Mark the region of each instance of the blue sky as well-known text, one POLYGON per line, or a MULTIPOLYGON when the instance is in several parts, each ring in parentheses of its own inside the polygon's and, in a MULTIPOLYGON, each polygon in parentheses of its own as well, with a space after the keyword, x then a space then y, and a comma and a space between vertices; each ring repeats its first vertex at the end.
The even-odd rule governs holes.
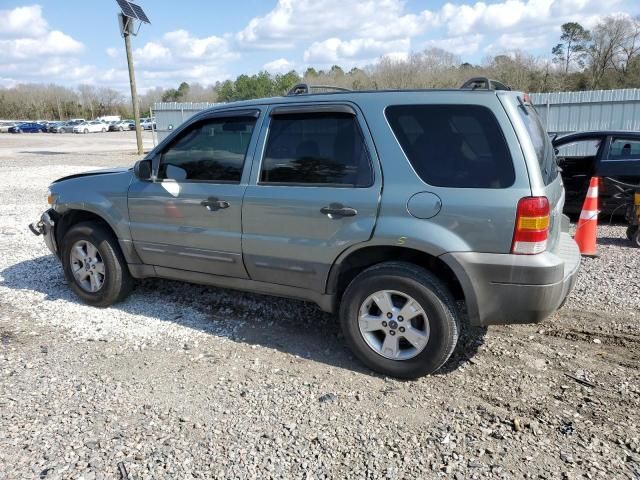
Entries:
MULTIPOLYGON (((153 24, 144 26, 133 40, 139 89, 143 91, 154 86, 175 86, 182 80, 206 84, 265 69, 277 74, 292 69, 302 72, 308 67, 327 68, 336 63, 346 68, 373 64, 383 56, 401 58, 429 47, 439 47, 459 55, 463 61, 480 62, 485 56, 520 49, 537 56, 548 57, 551 48, 558 40, 560 25, 567 21, 577 21, 590 28, 605 14, 640 15, 640 3, 636 0, 506 0, 491 1, 345 0, 281 0, 195 1, 139 0, 153 24)), ((116 22, 117 5, 115 0, 44 0, 26 1, 0 0, 0 87, 30 82, 58 83, 70 86, 86 83, 126 90, 128 85, 123 43, 116 22)))

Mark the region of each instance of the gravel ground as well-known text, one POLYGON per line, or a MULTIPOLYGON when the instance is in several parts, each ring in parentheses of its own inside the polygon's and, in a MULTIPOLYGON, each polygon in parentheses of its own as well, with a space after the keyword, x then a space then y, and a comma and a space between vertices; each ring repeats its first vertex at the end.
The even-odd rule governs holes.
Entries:
POLYGON ((640 251, 627 246, 623 226, 599 227, 599 259, 584 259, 577 286, 566 306, 543 324, 467 329, 451 361, 436 375, 407 383, 377 376, 358 364, 343 345, 335 318, 306 303, 159 280, 143 281, 126 302, 103 311, 80 304, 65 284, 60 265, 25 227, 45 208, 46 185, 57 177, 82 170, 133 163, 133 136, 122 136, 119 144, 108 135, 72 136, 64 147, 42 135, 0 136, 0 372, 0 479, 123 478, 119 468, 127 469, 129 479, 168 478, 565 478, 640 479, 640 336, 637 329, 640 315, 640 251), (80 142, 106 142, 93 151, 80 142), (57 154, 36 154, 59 149, 57 154))

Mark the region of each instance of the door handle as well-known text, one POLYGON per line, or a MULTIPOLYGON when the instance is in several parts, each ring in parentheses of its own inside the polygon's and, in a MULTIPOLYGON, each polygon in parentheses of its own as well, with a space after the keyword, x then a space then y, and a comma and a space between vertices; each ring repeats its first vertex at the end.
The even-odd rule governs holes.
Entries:
POLYGON ((228 201, 220 200, 216 197, 210 197, 206 200, 199 203, 210 211, 215 211, 228 208, 230 205, 228 201))
POLYGON ((345 206, 339 203, 332 203, 328 206, 322 207, 320 210, 321 213, 326 215, 330 218, 339 217, 348 217, 357 215, 357 210, 353 208, 345 206))

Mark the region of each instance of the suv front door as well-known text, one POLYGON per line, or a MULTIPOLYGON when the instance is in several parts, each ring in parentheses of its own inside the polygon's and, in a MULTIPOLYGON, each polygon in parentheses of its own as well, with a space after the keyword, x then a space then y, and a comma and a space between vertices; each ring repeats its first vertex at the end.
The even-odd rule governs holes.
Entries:
POLYGON ((261 161, 256 161, 243 203, 243 254, 246 267, 252 280, 292 286, 323 292, 329 269, 340 253, 352 245, 370 239, 375 224, 382 181, 373 143, 360 113, 351 105, 306 104, 289 106, 272 106, 262 131, 259 143, 263 148, 256 156, 261 161))
POLYGON ((247 274, 242 262, 241 229, 242 200, 249 174, 251 161, 247 161, 255 147, 259 110, 217 112, 194 121, 175 136, 173 140, 153 158, 154 181, 133 180, 129 190, 128 200, 131 234, 137 252, 143 262, 150 265, 227 276, 246 278, 247 274))

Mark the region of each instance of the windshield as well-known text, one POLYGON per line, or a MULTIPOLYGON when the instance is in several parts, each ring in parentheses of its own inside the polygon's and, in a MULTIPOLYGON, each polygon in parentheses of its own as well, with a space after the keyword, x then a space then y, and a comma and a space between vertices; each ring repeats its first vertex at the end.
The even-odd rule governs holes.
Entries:
POLYGON ((531 105, 522 103, 518 108, 521 119, 528 132, 537 157, 544 184, 548 185, 554 181, 558 174, 557 164, 554 150, 548 135, 540 120, 536 111, 531 105))

